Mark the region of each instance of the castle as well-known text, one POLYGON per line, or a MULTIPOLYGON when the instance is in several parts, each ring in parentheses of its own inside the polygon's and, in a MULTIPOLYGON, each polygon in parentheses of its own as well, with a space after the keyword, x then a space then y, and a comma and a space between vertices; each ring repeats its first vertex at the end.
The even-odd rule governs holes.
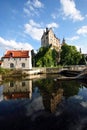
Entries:
POLYGON ((48 28, 50 29, 46 28, 46 31, 44 31, 42 36, 41 39, 41 47, 46 47, 51 45, 51 49, 52 48, 59 52, 61 48, 60 39, 57 38, 52 29, 53 28, 48 28))

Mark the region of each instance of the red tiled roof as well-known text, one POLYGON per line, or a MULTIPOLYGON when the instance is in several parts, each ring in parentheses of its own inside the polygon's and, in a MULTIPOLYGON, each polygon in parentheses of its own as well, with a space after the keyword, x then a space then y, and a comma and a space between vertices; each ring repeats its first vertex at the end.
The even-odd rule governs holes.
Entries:
POLYGON ((8 50, 4 56, 4 58, 12 58, 10 57, 15 58, 28 58, 29 56, 29 51, 27 50, 8 50))

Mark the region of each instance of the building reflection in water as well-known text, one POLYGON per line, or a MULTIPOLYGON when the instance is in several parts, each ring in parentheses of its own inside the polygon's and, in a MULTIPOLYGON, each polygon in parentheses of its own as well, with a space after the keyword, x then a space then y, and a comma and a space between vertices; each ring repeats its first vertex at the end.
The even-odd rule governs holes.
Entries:
POLYGON ((8 100, 6 99, 11 99, 26 98, 30 98, 31 100, 32 94, 32 80, 27 80, 29 81, 14 81, 16 82, 12 81, 8 82, 4 84, 3 93, 3 99, 8 100))
MULTIPOLYGON (((36 90, 36 89, 38 90, 40 95, 42 96, 42 99, 45 110, 48 110, 53 113, 54 112, 56 111, 57 106, 61 101, 64 93, 63 88, 59 87, 55 89, 53 88, 55 88, 53 83, 51 81, 52 87, 52 91, 50 91, 50 83, 48 88, 47 86, 46 89, 47 90, 43 90, 40 86, 38 89, 38 86, 33 88, 33 93, 32 90, 32 82, 34 81, 30 80, 25 80, 21 81, 11 81, 4 84, 3 91, 3 98, 4 100, 13 99, 18 99, 27 98, 31 99, 33 95, 33 98, 36 98, 37 97, 37 93, 38 93, 36 90)), ((45 82, 44 85, 46 85, 45 82)), ((34 83, 33 84, 36 86, 34 83)))
POLYGON ((53 113, 54 111, 55 113, 57 105, 61 102, 63 95, 63 89, 62 88, 58 89, 55 93, 52 93, 49 95, 45 93, 43 93, 43 98, 42 96, 43 100, 43 104, 46 110, 48 110, 53 113))
POLYGON ((45 109, 51 112, 55 112, 58 105, 61 101, 62 101, 63 97, 67 99, 68 98, 71 96, 77 95, 79 91, 79 87, 80 87, 78 82, 74 81, 70 81, 66 82, 67 81, 55 82, 55 81, 48 78, 48 79, 31 80, 27 80, 25 79, 21 81, 11 81, 3 84, 4 87, 1 87, 4 89, 1 89, 1 98, 2 96, 4 100, 11 99, 19 99, 28 98, 33 100, 38 98, 38 96, 42 96, 42 98, 43 104, 45 109), (2 95, 3 92, 3 97, 2 95))

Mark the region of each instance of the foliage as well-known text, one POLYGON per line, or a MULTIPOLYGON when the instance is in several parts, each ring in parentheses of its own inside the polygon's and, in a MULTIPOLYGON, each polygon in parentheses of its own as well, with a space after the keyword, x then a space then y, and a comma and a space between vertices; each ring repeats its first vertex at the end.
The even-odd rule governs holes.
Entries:
POLYGON ((0 74, 7 74, 12 70, 8 69, 5 69, 0 67, 0 74))
POLYGON ((16 71, 16 69, 12 69, 0 68, 0 73, 3 77, 4 78, 9 77, 10 78, 15 77, 16 78, 22 76, 20 77, 25 76, 28 74, 22 74, 22 70, 21 69, 17 69, 16 71))
POLYGON ((65 98, 67 98, 71 96, 77 95, 81 86, 80 86, 79 82, 78 82, 75 80, 69 80, 68 82, 66 81, 62 81, 61 84, 64 90, 64 94, 65 98))
POLYGON ((51 48, 51 46, 47 47, 43 47, 39 48, 39 50, 36 55, 33 50, 32 53, 32 62, 33 66, 40 67, 51 67, 58 66, 59 62, 59 58, 60 60, 60 65, 72 65, 85 64, 85 59, 83 55, 78 51, 77 50, 75 46, 68 45, 65 43, 64 43, 61 48, 61 52, 59 53, 54 49, 51 48), (59 56, 60 54, 60 58, 59 56))
POLYGON ((57 64, 57 60, 58 54, 56 50, 55 49, 51 49, 51 45, 50 47, 41 47, 35 57, 36 62, 36 66, 39 67, 50 67, 58 65, 57 64))
POLYGON ((68 97, 76 95, 79 91, 80 86, 81 87, 79 83, 80 82, 78 82, 74 80, 69 80, 68 82, 66 81, 60 81, 56 82, 52 79, 47 78, 45 79, 40 79, 36 81, 35 80, 35 85, 39 87, 41 94, 42 92, 42 97, 44 95, 48 95, 49 98, 51 94, 52 95, 53 92, 55 95, 59 93, 57 93, 59 89, 62 89, 63 91, 63 96, 64 94, 65 98, 69 98, 68 97))
POLYGON ((65 44, 61 47, 61 52, 60 57, 61 61, 60 61, 62 65, 75 65, 79 64, 80 59, 81 61, 82 56, 80 52, 78 52, 75 46, 72 46, 65 44))
POLYGON ((85 65, 87 60, 86 59, 84 55, 82 53, 82 57, 80 61, 79 62, 80 65, 85 65))
POLYGON ((36 54, 33 49, 32 51, 31 49, 32 61, 32 66, 35 67, 35 58, 36 54))

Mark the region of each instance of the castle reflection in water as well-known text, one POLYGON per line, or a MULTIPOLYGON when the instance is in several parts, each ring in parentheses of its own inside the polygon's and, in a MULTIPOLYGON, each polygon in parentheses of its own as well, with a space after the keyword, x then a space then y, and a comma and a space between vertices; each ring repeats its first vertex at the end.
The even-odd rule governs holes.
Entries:
POLYGON ((47 95, 45 92, 43 95, 43 103, 46 110, 48 110, 53 113, 54 111, 55 113, 56 107, 61 101, 63 96, 63 89, 58 89, 55 94, 54 92, 52 93, 50 94, 52 95, 47 95))
MULTIPOLYGON (((35 87, 36 84, 32 82, 34 81, 30 80, 23 80, 21 81, 11 81, 3 84, 4 88, 3 86, 3 100, 17 99, 21 99, 28 98, 31 100, 32 100, 32 94, 33 96, 36 92, 39 93, 39 96, 42 96, 42 102, 45 109, 50 111, 51 112, 55 112, 56 108, 57 105, 61 102, 63 95, 63 90, 64 89, 60 88, 55 91, 50 92, 52 93, 45 93, 47 92, 38 87, 35 87)), ((35 99, 35 96, 34 97, 35 99)))
POLYGON ((82 128, 86 128, 87 130, 87 81, 83 80, 84 81, 78 80, 62 80, 64 81, 55 80, 57 76, 51 76, 47 75, 48 77, 35 78, 31 80, 32 79, 12 79, 0 85, 0 128, 4 130, 7 129, 11 129, 16 130, 16 128, 20 130, 21 129, 25 130, 26 128, 30 130, 39 130, 47 128, 48 129, 61 129, 72 130, 76 130, 82 128))
MULTIPOLYGON (((54 112, 55 112, 58 105, 62 102, 64 98, 68 98, 70 97, 78 94, 80 87, 81 87, 79 82, 75 81, 71 81, 65 82, 66 81, 56 82, 54 81, 52 77, 52 79, 50 78, 46 79, 48 78, 42 78, 44 79, 33 80, 29 79, 31 80, 25 80, 27 79, 19 81, 15 80, 4 83, 3 86, 2 96, 0 97, 3 97, 2 100, 19 99, 26 99, 26 98, 32 101, 37 100, 37 97, 40 97, 42 103, 45 110, 47 110, 53 113, 54 112)), ((38 100, 38 105, 40 105, 39 102, 38 100)))

